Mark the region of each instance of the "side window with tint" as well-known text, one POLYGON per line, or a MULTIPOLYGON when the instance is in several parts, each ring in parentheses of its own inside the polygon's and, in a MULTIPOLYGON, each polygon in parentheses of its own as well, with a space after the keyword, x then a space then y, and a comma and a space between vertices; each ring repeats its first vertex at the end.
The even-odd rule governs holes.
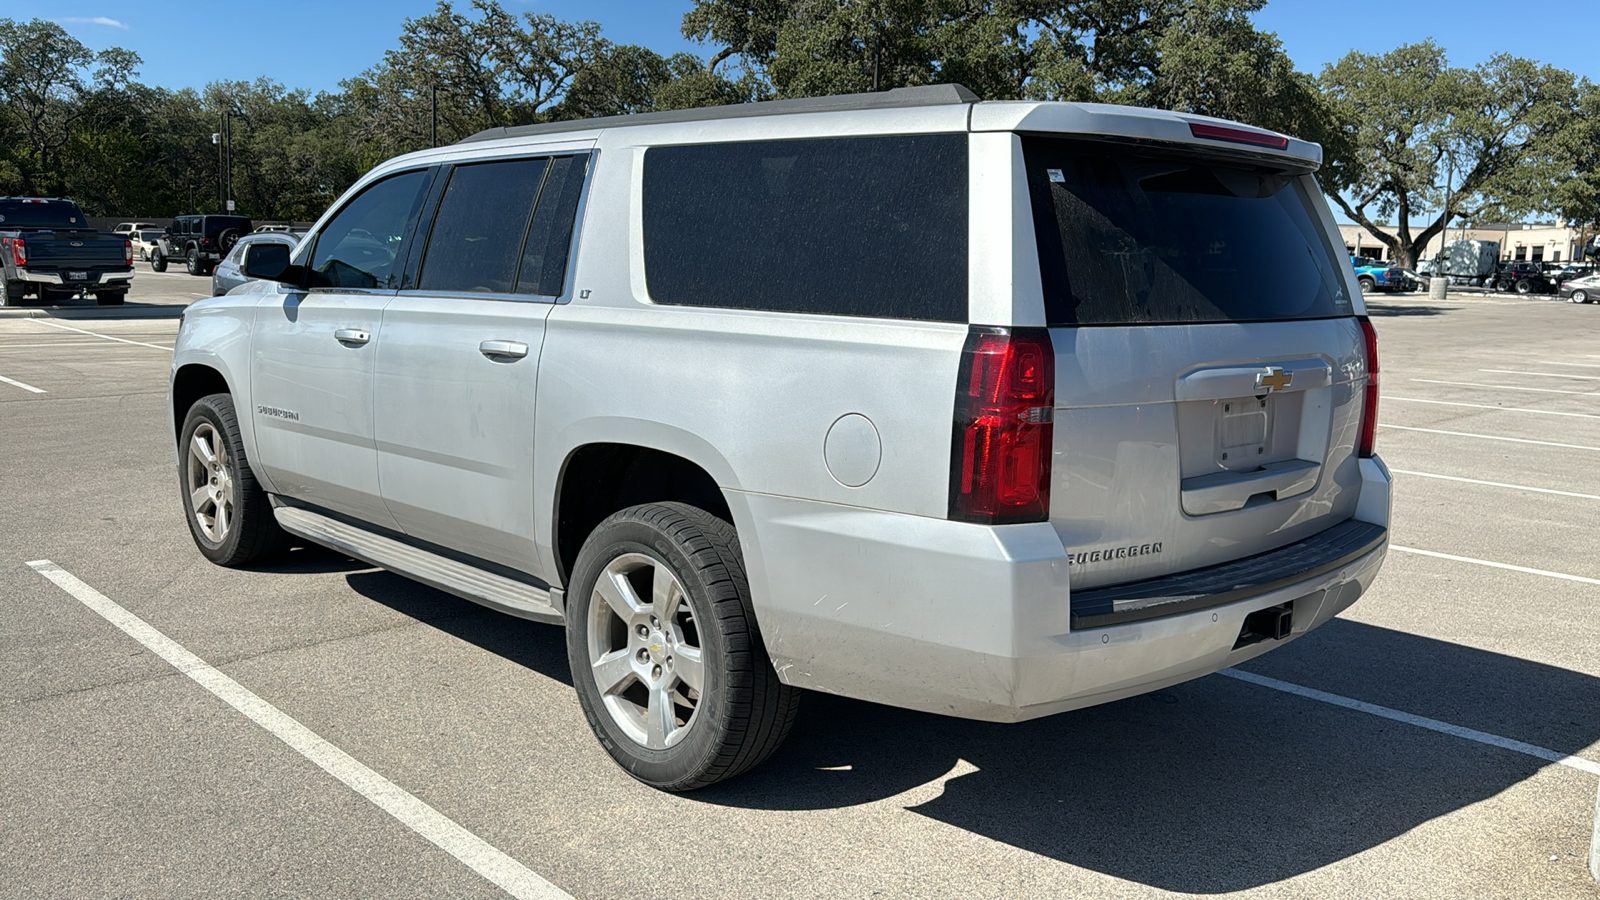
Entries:
POLYGON ((459 165, 453 169, 430 231, 418 284, 421 290, 453 292, 511 293, 516 283, 518 262, 528 230, 529 219, 549 165, 547 157, 459 165))
POLYGON ((397 288, 404 255, 404 240, 428 183, 428 173, 420 170, 398 174, 370 185, 338 212, 325 226, 317 237, 310 264, 312 271, 311 286, 380 289, 397 288))
POLYGON ((954 322, 967 321, 968 170, 966 134, 930 134, 655 147, 646 150, 643 177, 643 234, 646 280, 652 301, 663 304, 954 322))
POLYGON ((538 200, 538 206, 529 231, 516 290, 520 293, 542 296, 557 297, 563 293, 567 265, 578 206, 589 162, 587 154, 554 158, 538 200))

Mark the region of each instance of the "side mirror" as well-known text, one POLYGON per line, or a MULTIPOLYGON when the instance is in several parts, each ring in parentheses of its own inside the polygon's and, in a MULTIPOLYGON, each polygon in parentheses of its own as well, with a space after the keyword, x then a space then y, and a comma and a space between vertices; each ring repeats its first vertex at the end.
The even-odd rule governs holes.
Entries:
POLYGON ((304 287, 306 271, 304 267, 290 265, 291 248, 282 244, 268 242, 259 244, 251 248, 246 255, 242 269, 247 278, 275 281, 297 287, 304 287))

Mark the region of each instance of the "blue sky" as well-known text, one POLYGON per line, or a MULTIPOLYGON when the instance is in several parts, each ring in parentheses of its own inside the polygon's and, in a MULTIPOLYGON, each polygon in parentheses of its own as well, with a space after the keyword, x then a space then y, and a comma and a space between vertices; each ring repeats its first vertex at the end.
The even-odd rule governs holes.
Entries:
MULTIPOLYGON (((155 4, 93 0, 0 0, 0 17, 55 19, 91 48, 120 46, 137 51, 144 60, 140 80, 163 87, 201 86, 212 80, 270 77, 291 87, 327 90, 378 61, 384 50, 394 47, 404 19, 431 12, 434 0, 278 0, 271 2, 172 0, 155 4)), ((1257 18, 1259 28, 1277 32, 1298 68, 1314 73, 1353 48, 1374 53, 1432 36, 1446 47, 1454 64, 1474 64, 1502 51, 1539 59, 1600 81, 1600 61, 1585 35, 1593 25, 1579 3, 1526 0, 1512 6, 1501 0, 1347 0, 1331 3, 1302 0, 1272 0, 1257 18)), ((565 19, 595 19, 613 41, 642 44, 664 53, 687 50, 708 56, 708 50, 683 39, 678 26, 693 0, 502 0, 508 8, 549 13, 565 19)))

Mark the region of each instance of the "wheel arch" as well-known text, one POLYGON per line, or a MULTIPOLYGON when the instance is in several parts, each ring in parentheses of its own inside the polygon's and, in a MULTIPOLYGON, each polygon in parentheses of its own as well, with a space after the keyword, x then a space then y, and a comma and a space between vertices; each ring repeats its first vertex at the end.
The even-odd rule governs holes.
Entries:
POLYGON ((549 495, 550 550, 557 582, 567 583, 579 550, 596 525, 616 511, 644 503, 678 501, 701 508, 738 527, 723 490, 737 486, 726 461, 699 438, 677 433, 678 440, 642 439, 636 434, 631 437, 607 435, 570 444, 555 474, 549 495))
POLYGON ((174 438, 175 442, 180 439, 184 418, 195 402, 205 396, 216 393, 236 394, 228 380, 220 370, 206 363, 193 362, 177 366, 172 376, 170 396, 174 438))

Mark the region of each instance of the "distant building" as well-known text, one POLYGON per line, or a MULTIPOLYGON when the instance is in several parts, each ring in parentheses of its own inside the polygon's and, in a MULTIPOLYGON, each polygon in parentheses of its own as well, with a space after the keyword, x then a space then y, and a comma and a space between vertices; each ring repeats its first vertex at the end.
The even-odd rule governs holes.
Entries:
MULTIPOLYGON (((1444 235, 1435 235, 1421 255, 1422 259, 1434 258, 1443 242, 1463 239, 1496 241, 1500 243, 1502 261, 1537 261, 1560 262, 1571 261, 1579 257, 1581 248, 1592 232, 1587 229, 1579 229, 1558 221, 1554 223, 1491 223, 1465 227, 1453 224, 1444 235)), ((1339 228, 1347 253, 1386 261, 1390 258, 1389 249, 1363 227, 1355 224, 1340 224, 1339 228)), ((1387 233, 1394 234, 1395 226, 1379 226, 1387 233)), ((1413 233, 1419 232, 1421 227, 1413 227, 1413 233)))

